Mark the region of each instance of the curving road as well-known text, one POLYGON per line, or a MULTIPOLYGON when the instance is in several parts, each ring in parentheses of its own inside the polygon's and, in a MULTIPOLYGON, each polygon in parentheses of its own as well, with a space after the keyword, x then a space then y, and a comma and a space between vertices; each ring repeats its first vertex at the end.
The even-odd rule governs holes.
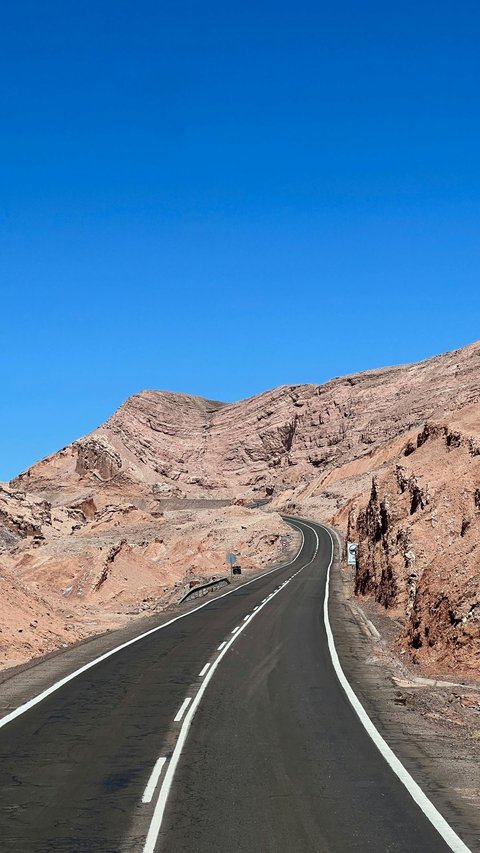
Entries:
POLYGON ((333 663, 324 616, 325 581, 332 556, 332 541, 325 527, 294 521, 304 535, 303 549, 294 562, 235 589, 107 657, 13 719, 0 721, 0 850, 22 853, 154 853, 244 852, 277 853, 437 853, 469 851, 453 833, 444 840, 374 744, 342 687, 333 663))

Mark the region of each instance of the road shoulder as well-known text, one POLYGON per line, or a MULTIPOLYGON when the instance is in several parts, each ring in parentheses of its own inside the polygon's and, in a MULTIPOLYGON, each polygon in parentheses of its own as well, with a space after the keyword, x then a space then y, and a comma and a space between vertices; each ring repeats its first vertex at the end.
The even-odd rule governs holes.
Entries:
POLYGON ((422 677, 421 673, 408 668, 395 651, 395 629, 391 621, 353 596, 351 580, 340 565, 340 540, 337 531, 330 531, 334 534, 335 558, 332 569, 329 614, 338 654, 348 680, 378 730, 425 792, 450 824, 472 850, 480 850, 480 703, 480 685, 456 683, 450 674, 435 681, 422 677))

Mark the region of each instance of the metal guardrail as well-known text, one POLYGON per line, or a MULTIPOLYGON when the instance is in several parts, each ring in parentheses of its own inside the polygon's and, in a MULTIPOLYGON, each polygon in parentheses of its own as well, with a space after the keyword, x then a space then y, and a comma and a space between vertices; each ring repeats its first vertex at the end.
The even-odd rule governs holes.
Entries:
POLYGON ((177 604, 180 604, 189 598, 193 598, 197 595, 206 595, 208 592, 225 585, 229 585, 231 580, 227 577, 222 577, 213 581, 202 584, 199 584, 189 589, 178 599, 177 604))

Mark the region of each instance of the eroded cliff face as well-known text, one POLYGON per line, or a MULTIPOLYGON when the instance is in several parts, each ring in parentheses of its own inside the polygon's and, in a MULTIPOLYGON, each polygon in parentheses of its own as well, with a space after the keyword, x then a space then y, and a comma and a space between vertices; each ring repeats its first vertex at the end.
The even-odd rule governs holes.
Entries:
POLYGON ((404 643, 415 659, 441 665, 454 661, 465 668, 477 666, 478 523, 480 499, 477 444, 479 428, 480 342, 463 349, 416 364, 335 379, 322 385, 285 386, 237 403, 225 404, 187 395, 146 390, 128 399, 104 425, 28 469, 0 492, 0 545, 3 565, 26 592, 47 600, 47 612, 68 612, 81 634, 90 619, 99 631, 106 618, 123 619, 128 610, 159 605, 190 572, 220 571, 227 550, 237 550, 247 568, 279 558, 279 536, 288 531, 278 515, 266 516, 237 504, 271 496, 270 509, 296 511, 314 518, 334 521, 342 531, 360 542, 356 594, 373 598, 387 612, 405 621, 404 643))
POLYGON ((373 596, 378 603, 403 620, 405 626, 400 644, 410 652, 413 660, 434 668, 455 668, 462 672, 479 673, 480 667, 480 408, 478 404, 457 412, 454 419, 440 422, 429 421, 416 437, 408 441, 398 459, 373 480, 369 499, 365 504, 357 498, 350 508, 347 532, 348 538, 359 543, 355 583, 356 594, 373 596))
POLYGON ((30 499, 22 492, 13 492, 0 486, 0 550, 13 546, 28 535, 34 539, 43 539, 42 527, 51 524, 51 506, 47 501, 30 499))

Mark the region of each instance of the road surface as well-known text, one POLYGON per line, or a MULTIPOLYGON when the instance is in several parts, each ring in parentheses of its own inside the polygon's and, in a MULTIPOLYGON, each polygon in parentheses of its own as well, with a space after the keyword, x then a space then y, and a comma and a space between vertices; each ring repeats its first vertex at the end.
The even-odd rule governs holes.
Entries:
POLYGON ((156 850, 165 853, 313 853, 444 853, 455 848, 443 840, 394 773, 367 734, 338 679, 329 650, 323 613, 326 577, 332 549, 330 536, 324 528, 297 522, 304 535, 303 549, 293 563, 229 592, 103 660, 0 728, 0 850, 22 853, 151 853, 156 850))

